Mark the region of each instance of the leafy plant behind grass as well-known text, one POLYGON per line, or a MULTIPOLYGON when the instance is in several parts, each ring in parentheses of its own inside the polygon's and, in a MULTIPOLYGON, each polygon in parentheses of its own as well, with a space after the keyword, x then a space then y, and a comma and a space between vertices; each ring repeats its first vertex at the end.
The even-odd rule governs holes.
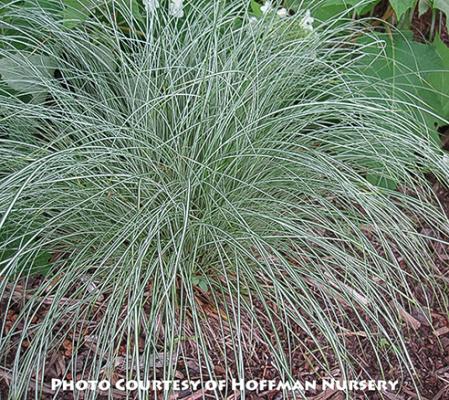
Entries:
MULTIPOLYGON (((61 343, 66 332, 78 337, 86 328, 96 340, 96 352, 80 368, 75 347, 67 369, 94 380, 119 359, 120 343, 125 343, 127 378, 148 377, 157 353, 167 360, 181 356, 186 337, 194 346, 199 361, 213 377, 212 352, 220 349, 223 359, 235 359, 238 377, 244 378, 245 360, 253 341, 263 341, 273 353, 274 366, 287 378, 292 373, 289 352, 276 334, 281 328, 293 343, 300 341, 297 327, 319 345, 321 354, 309 356, 328 371, 332 350, 344 373, 350 374, 359 361, 345 346, 343 328, 366 332, 380 363, 386 340, 405 369, 412 370, 401 329, 402 310, 419 306, 414 296, 414 286, 430 286, 444 303, 427 239, 416 230, 418 222, 447 235, 449 223, 436 204, 423 172, 431 170, 440 181, 449 182, 449 166, 429 136, 421 112, 404 99, 399 113, 389 92, 379 85, 377 98, 366 90, 373 85, 364 75, 354 79, 362 53, 353 38, 361 33, 348 25, 298 34, 299 15, 283 21, 268 17, 252 23, 246 16, 240 28, 233 22, 242 13, 241 2, 204 2, 180 20, 170 17, 163 8, 149 15, 144 36, 136 31, 124 32, 111 20, 108 26, 91 20, 71 30, 49 13, 18 9, 12 12, 32 27, 20 32, 32 48, 17 55, 14 37, 5 35, 0 57, 33 71, 27 96, 33 98, 32 88, 45 88, 46 100, 38 103, 5 93, 0 99, 1 128, 0 169, 1 250, 15 246, 14 252, 0 261, 0 288, 6 308, 11 307, 18 274, 29 278, 31 262, 45 251, 58 256, 50 271, 51 279, 26 300, 15 326, 6 333, 3 325, 0 344, 1 363, 11 374, 10 398, 21 397, 30 384, 39 390, 41 381, 31 382, 31 375, 45 376, 45 360, 61 343), (33 56, 50 59, 60 75, 58 80, 34 67, 33 56), (379 178, 396 182, 408 191, 394 191, 371 184, 368 176, 374 169, 379 178), (53 300, 41 322, 30 323, 47 298, 53 300), (26 351, 16 350, 12 363, 6 354, 27 339, 31 342, 26 351), (210 328, 207 317, 213 309, 219 328, 210 328), (91 315, 97 302, 105 302, 100 314, 91 315), (400 254, 408 269, 401 269, 395 255, 400 254), (139 350, 138 336, 146 338, 145 347, 139 350), (255 308, 266 316, 262 321, 255 308), (200 297, 208 301, 207 311, 200 297), (259 333, 252 337, 251 326, 259 333)), ((166 379, 173 377, 174 367, 167 361, 162 371, 166 379)))
MULTIPOLYGON (((424 104, 433 114, 426 114, 427 121, 435 132, 434 139, 438 140, 437 128, 445 127, 449 116, 447 107, 449 94, 449 87, 447 61, 449 57, 449 48, 441 41, 440 34, 444 32, 443 15, 449 11, 448 2, 433 0, 392 0, 388 3, 383 5, 377 0, 312 0, 287 0, 281 3, 292 12, 296 12, 310 8, 316 19, 332 24, 343 23, 345 17, 361 21, 369 21, 376 36, 373 40, 378 43, 384 43, 384 57, 379 57, 379 49, 372 48, 367 51, 373 53, 376 60, 365 72, 368 78, 382 79, 392 90, 394 95, 398 95, 397 100, 401 100, 403 92, 408 96, 413 96, 415 103, 424 104), (420 32, 416 17, 420 17, 431 9, 433 14, 429 17, 430 32, 420 32), (413 40, 413 29, 416 36, 420 38, 420 42, 413 40), (380 18, 366 19, 368 16, 376 16, 380 18)), ((373 61, 373 57, 362 60, 367 64, 373 61)), ((361 40, 367 40, 366 36, 361 40)))

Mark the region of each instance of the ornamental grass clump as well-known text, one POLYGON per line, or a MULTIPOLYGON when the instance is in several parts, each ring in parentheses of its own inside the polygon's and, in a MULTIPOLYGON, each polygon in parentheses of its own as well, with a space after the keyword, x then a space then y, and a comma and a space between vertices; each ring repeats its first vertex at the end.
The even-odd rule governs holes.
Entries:
MULTIPOLYGON (((272 353, 272 365, 284 379, 295 378, 289 351, 302 343, 310 361, 326 371, 338 364, 344 377, 353 375, 361 359, 346 348, 345 333, 352 330, 366 337, 377 364, 384 365, 385 351, 408 372, 414 372, 403 335, 404 317, 411 308, 426 311, 416 299, 416 287, 423 287, 445 305, 430 245, 433 239, 420 233, 419 226, 429 226, 444 238, 449 226, 424 175, 430 171, 439 181, 449 183, 449 168, 424 122, 423 109, 401 102, 400 107, 382 86, 373 89, 356 66, 364 51, 355 39, 363 31, 349 24, 303 30, 301 14, 281 19, 273 12, 253 21, 239 1, 209 2, 183 10, 183 17, 175 17, 161 4, 147 13, 145 25, 123 28, 110 16, 108 25, 92 17, 72 29, 41 9, 14 9, 10 12, 22 23, 10 27, 18 34, 2 36, 0 52, 3 84, 0 99, 0 289, 3 313, 22 305, 13 326, 1 325, 0 364, 8 377, 10 398, 22 398, 30 387, 38 394, 49 377, 47 361, 65 344, 65 365, 61 375, 94 380, 109 379, 120 366, 128 379, 174 378, 178 361, 186 357, 195 361, 205 379, 214 378, 217 361, 235 378, 245 379, 246 361, 259 344, 272 353), (41 282, 31 293, 20 291, 37 278, 41 282)), ((87 391, 84 398, 95 398, 95 393, 87 391)))

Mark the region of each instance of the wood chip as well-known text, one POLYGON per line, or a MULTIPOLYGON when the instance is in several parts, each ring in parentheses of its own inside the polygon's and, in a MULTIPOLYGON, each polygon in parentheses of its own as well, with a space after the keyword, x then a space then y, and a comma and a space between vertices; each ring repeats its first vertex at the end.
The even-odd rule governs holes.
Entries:
POLYGON ((433 334, 438 337, 446 334, 449 333, 449 327, 445 326, 433 331, 433 334))
POLYGON ((417 330, 421 327, 421 323, 404 309, 401 305, 397 304, 396 305, 397 307, 400 315, 407 324, 414 329, 417 330))
POLYGON ((448 387, 444 387, 431 399, 434 400, 442 400, 447 397, 444 397, 443 399, 443 395, 445 395, 449 393, 449 389, 448 387))
POLYGON ((367 336, 366 332, 362 331, 345 331, 347 332, 338 333, 339 336, 345 336, 350 337, 352 336, 367 337, 367 336))

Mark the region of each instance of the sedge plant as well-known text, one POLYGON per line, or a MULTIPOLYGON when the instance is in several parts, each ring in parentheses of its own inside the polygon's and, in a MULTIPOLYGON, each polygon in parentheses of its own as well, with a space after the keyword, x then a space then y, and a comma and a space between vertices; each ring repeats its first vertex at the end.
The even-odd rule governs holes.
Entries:
MULTIPOLYGON (((383 374, 387 347, 390 359, 412 376, 414 366, 407 349, 403 326, 411 309, 426 311, 426 305, 416 299, 417 287, 447 305, 431 250, 432 239, 418 227, 429 226, 444 239, 449 225, 425 175, 430 172, 442 183, 449 182, 449 165, 433 141, 421 105, 395 100, 381 83, 373 87, 358 70, 357 62, 365 53, 355 38, 365 33, 349 22, 303 29, 300 14, 281 20, 275 13, 253 20, 240 0, 222 2, 199 2, 184 10, 182 17, 170 15, 163 6, 148 9, 144 23, 122 27, 110 7, 71 29, 42 8, 11 8, 9 33, 1 37, 2 78, 15 90, 3 89, 0 98, 0 290, 2 314, 16 313, 13 325, 0 324, 0 376, 7 377, 10 399, 39 398, 50 381, 49 363, 65 342, 71 344, 59 376, 93 380, 112 379, 118 369, 129 379, 174 379, 181 360, 190 378, 189 365, 196 365, 203 380, 216 378, 216 363, 223 365, 227 378, 247 379, 247 362, 261 345, 271 356, 271 365, 283 380, 296 379, 291 353, 301 345, 309 362, 327 372, 338 366, 342 378, 352 377, 364 364, 346 345, 346 332, 359 332, 383 374)), ((83 398, 95 399, 98 393, 86 391, 83 398)), ((217 399, 231 395, 215 390, 217 399)), ((133 18, 122 11, 122 20, 133 18)))

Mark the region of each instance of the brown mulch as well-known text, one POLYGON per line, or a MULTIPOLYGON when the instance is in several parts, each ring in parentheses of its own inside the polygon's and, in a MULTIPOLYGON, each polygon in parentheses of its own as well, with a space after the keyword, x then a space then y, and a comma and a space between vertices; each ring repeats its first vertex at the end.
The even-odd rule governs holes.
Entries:
MULTIPOLYGON (((435 301, 430 304, 433 326, 418 312, 411 311, 411 319, 418 323, 413 327, 405 321, 404 327, 407 346, 421 383, 420 388, 421 394, 430 400, 449 399, 449 322, 448 317, 435 301)), ((85 329, 84 337, 70 334, 62 341, 59 350, 47 356, 44 381, 48 382, 53 378, 63 379, 73 352, 74 342, 77 342, 77 361, 81 367, 92 357, 95 350, 95 338, 89 335, 89 329, 85 329)), ((291 355, 293 373, 296 379, 303 381, 317 380, 330 376, 320 367, 320 363, 310 357, 305 348, 313 352, 320 349, 305 332, 294 328, 296 334, 303 342, 303 346, 287 344, 291 338, 279 323, 276 330, 286 345, 284 352, 291 355)), ((360 334, 355 324, 345 333, 347 349, 354 355, 362 368, 361 375, 373 379, 382 379, 377 361, 368 340, 360 334)), ((273 363, 273 356, 264 343, 258 343, 245 354, 245 372, 246 380, 281 379, 273 363)), ((384 398, 399 400, 409 400, 417 398, 411 379, 386 349, 384 362, 384 369, 392 379, 398 379, 402 382, 400 392, 384 398)), ((195 349, 186 341, 182 352, 183 356, 178 361, 176 378, 182 379, 188 378, 194 380, 207 376, 207 371, 198 365, 195 349)), ((236 376, 237 369, 232 358, 232 353, 227 355, 227 365, 218 350, 212 357, 216 375, 213 379, 226 379, 229 375, 236 376)), ((10 307, 6 315, 6 328, 11 327, 16 320, 21 306, 19 301, 10 307)), ((277 392, 252 393, 247 399, 264 399, 268 400, 283 399, 282 394, 277 392)), ((340 393, 310 392, 308 398, 316 400, 337 400, 340 393)), ((0 369, 0 398, 7 398, 8 386, 8 375, 0 369)), ((74 399, 71 391, 54 397, 47 384, 42 399, 74 399)), ((173 398, 193 400, 197 394, 186 391, 173 398)), ((111 382, 125 376, 124 369, 118 366, 114 372, 111 382)), ((34 322, 37 323, 44 318, 49 306, 44 304, 34 322)), ((354 394, 354 399, 381 399, 380 395, 373 393, 368 396, 354 394)), ((424 303, 428 298, 421 288, 416 288, 416 298, 424 303)), ((80 373, 76 377, 76 371, 65 374, 65 379, 83 379, 80 373)), ((41 278, 35 278, 29 284, 29 291, 41 284, 41 278)), ((334 377, 339 377, 340 367, 336 364, 330 368, 334 377)), ((123 392, 116 392, 114 398, 118 399, 123 398, 123 392)), ((346 312, 354 314, 353 321, 359 320, 352 310, 346 308, 346 312)), ((24 352, 29 344, 26 340, 21 343, 24 352)), ((120 350, 122 357, 127 353, 123 344, 120 350)), ((326 341, 322 338, 322 350, 326 351, 326 341)), ((162 378, 162 371, 156 368, 156 375, 162 378)), ((262 306, 259 311, 262 322, 264 317, 262 306)), ((332 354, 326 353, 327 361, 332 360, 332 354)), ((140 348, 145 346, 145 339, 141 338, 140 348)), ((320 333, 314 329, 314 335, 320 338, 320 333)), ((31 390, 29 399, 35 398, 31 390)), ((365 319, 366 324, 370 323, 369 319, 365 319)), ((99 399, 108 397, 99 395, 99 399)), ((267 326, 266 330, 270 331, 271 327, 267 326)), ((2 311, 6 308, 2 303, 2 311)))

